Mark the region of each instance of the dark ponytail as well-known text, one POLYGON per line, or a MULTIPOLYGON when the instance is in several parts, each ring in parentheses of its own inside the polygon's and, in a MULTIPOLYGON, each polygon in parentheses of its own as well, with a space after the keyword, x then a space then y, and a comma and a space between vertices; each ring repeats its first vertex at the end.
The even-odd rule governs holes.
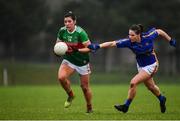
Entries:
POLYGON ((136 24, 139 26, 141 33, 144 31, 144 28, 142 24, 136 24))
POLYGON ((142 24, 134 24, 128 29, 132 30, 137 34, 141 34, 142 33, 144 28, 142 24))
POLYGON ((70 11, 64 15, 64 18, 69 17, 73 18, 71 19, 75 21, 77 19, 75 15, 72 11, 70 11))

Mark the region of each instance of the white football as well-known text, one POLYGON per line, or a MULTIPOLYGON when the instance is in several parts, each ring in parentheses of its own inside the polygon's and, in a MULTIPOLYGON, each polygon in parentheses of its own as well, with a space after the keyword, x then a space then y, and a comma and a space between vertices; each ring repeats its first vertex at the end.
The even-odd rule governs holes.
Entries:
POLYGON ((67 44, 64 42, 59 42, 55 44, 54 49, 55 54, 59 55, 59 56, 63 55, 67 52, 68 48, 67 44))

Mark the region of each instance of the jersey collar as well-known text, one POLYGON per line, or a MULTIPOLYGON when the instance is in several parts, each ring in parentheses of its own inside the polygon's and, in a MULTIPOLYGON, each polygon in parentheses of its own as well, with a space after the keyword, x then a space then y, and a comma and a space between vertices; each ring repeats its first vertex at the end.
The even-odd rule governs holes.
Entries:
POLYGON ((75 24, 75 27, 73 31, 71 32, 67 30, 68 33, 71 34, 75 32, 77 27, 75 24))

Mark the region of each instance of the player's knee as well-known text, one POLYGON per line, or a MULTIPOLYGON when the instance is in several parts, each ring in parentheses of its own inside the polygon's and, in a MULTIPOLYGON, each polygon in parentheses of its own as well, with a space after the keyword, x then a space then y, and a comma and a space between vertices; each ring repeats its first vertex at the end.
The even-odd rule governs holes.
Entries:
POLYGON ((147 89, 151 91, 152 91, 156 88, 155 87, 154 85, 149 85, 151 86, 147 86, 147 89))
POLYGON ((130 83, 130 88, 134 88, 134 84, 132 83, 130 83))
POLYGON ((136 81, 131 81, 130 86, 130 88, 135 88, 137 84, 137 83, 134 82, 136 81))
POLYGON ((58 75, 58 79, 60 82, 64 82, 66 78, 66 76, 64 75, 60 75, 59 77, 58 75))
POLYGON ((85 85, 81 85, 81 87, 83 91, 83 92, 87 92, 88 91, 88 87, 85 85))

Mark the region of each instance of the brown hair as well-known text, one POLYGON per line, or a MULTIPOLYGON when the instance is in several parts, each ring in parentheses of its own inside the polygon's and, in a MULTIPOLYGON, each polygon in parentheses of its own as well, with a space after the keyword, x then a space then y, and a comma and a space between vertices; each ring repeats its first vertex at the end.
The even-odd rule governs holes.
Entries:
POLYGON ((70 11, 64 15, 64 18, 69 17, 73 18, 71 19, 75 21, 77 19, 75 15, 75 13, 74 15, 72 11, 70 11))
POLYGON ((137 34, 141 34, 143 31, 143 25, 141 24, 134 24, 128 29, 132 30, 137 34))

